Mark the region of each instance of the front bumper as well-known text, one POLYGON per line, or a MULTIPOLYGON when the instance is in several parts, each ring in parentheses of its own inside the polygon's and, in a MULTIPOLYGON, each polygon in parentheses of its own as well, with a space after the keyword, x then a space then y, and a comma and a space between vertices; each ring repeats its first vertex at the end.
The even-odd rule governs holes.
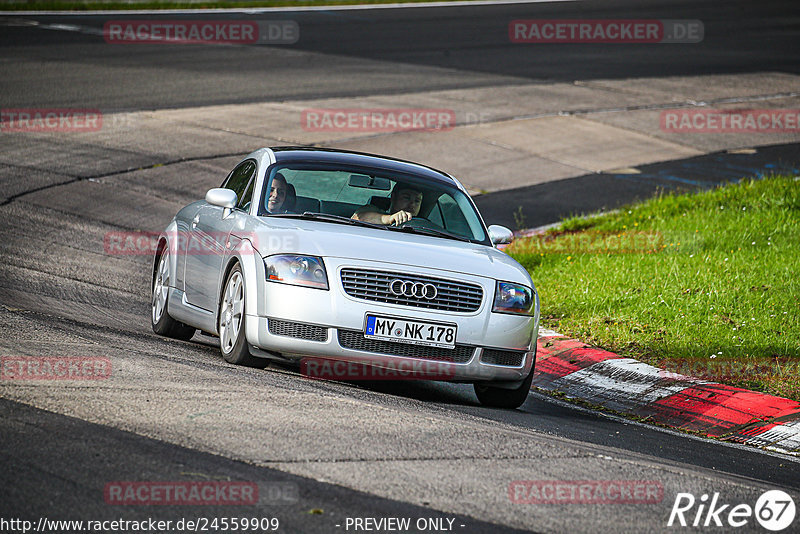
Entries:
POLYGON ((538 298, 534 317, 494 313, 491 309, 495 288, 495 279, 437 270, 334 258, 324 258, 331 288, 327 291, 264 281, 260 280, 257 306, 249 306, 245 318, 245 330, 248 341, 258 356, 258 349, 279 354, 286 358, 300 360, 311 357, 365 363, 375 367, 395 370, 412 369, 435 379, 458 381, 495 381, 512 382, 522 380, 529 374, 535 360, 535 343, 538 327, 538 298), (467 313, 447 312, 362 300, 349 295, 342 289, 340 272, 344 268, 365 268, 398 271, 478 284, 483 288, 483 299, 478 310, 467 313), (456 349, 437 349, 397 343, 374 343, 363 340, 366 314, 389 316, 457 325, 456 349))

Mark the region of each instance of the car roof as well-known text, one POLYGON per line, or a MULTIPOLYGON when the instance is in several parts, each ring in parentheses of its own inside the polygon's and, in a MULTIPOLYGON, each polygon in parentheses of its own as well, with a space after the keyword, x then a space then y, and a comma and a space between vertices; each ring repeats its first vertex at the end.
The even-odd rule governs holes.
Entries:
POLYGON ((271 147, 277 163, 307 162, 332 163, 379 169, 385 171, 412 174, 450 185, 456 185, 455 180, 445 172, 423 165, 408 161, 383 156, 344 150, 307 147, 286 146, 288 147, 271 147))

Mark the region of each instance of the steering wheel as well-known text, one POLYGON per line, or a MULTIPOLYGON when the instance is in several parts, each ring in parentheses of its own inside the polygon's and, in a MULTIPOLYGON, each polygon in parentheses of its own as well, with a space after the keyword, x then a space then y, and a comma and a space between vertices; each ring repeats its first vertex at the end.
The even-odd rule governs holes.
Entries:
POLYGON ((423 217, 415 217, 397 226, 400 228, 407 227, 430 227, 431 223, 423 217))

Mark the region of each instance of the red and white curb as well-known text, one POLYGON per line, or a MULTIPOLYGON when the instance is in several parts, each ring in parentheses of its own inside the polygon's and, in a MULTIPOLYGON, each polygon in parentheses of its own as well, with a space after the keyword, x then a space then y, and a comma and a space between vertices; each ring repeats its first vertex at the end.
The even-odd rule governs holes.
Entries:
POLYGON ((641 362, 590 346, 577 340, 566 338, 552 331, 540 328, 535 375, 532 386, 544 390, 561 392, 569 398, 578 399, 625 414, 648 418, 652 422, 699 433, 724 440, 752 445, 774 451, 800 456, 800 402, 699 379, 666 371, 641 362))

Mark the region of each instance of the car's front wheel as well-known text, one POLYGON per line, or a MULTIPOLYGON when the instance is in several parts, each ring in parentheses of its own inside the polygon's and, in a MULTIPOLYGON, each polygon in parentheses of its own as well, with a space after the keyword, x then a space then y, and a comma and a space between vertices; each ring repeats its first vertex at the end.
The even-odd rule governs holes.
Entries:
POLYGON ((230 272, 226 280, 219 309, 218 320, 218 329, 220 340, 220 347, 224 359, 230 363, 263 369, 268 363, 266 359, 253 357, 249 351, 245 333, 245 295, 244 280, 240 266, 236 264, 230 272))
POLYGON ((517 388, 511 389, 506 389, 498 387, 484 385, 477 383, 473 384, 474 390, 481 404, 489 407, 509 409, 515 409, 521 406, 525 401, 531 388, 532 378, 533 380, 535 361, 529 374, 517 388))
POLYGON ((174 320, 168 313, 168 303, 170 282, 169 257, 168 249, 164 249, 159 259, 154 277, 151 304, 151 325, 154 332, 167 337, 184 340, 189 340, 194 334, 196 329, 174 320))

